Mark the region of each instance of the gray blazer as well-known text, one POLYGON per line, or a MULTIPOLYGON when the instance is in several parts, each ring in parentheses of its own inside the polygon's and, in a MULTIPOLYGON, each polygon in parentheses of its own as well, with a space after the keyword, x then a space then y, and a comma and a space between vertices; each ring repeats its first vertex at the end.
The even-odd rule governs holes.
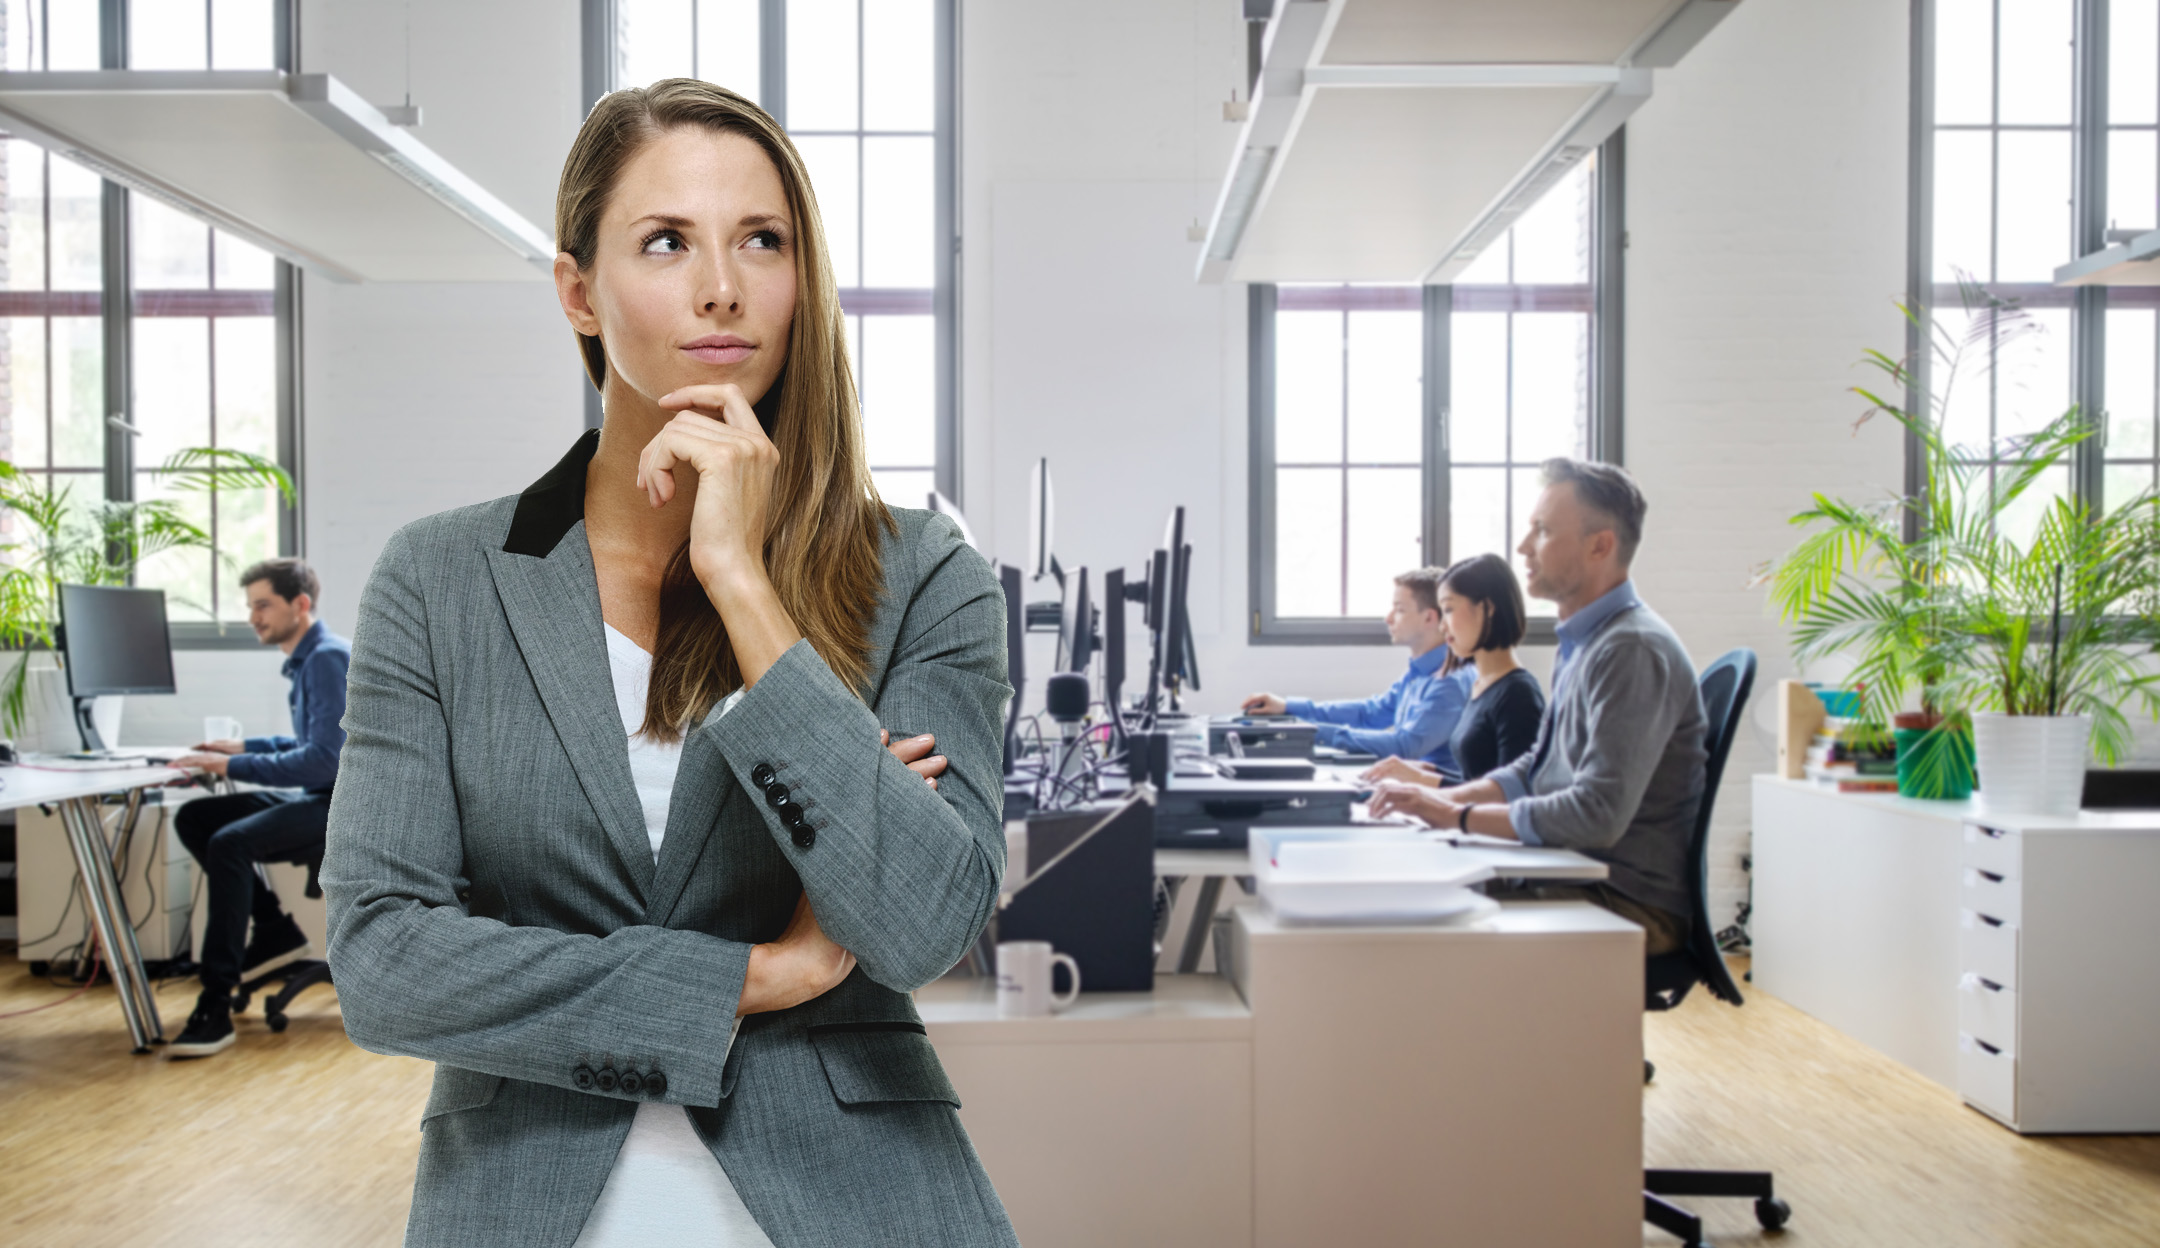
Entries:
POLYGON ((885 597, 874 618, 867 706, 802 642, 789 651, 724 719, 714 712, 686 736, 659 864, 653 862, 613 695, 594 568, 582 521, 585 470, 598 441, 591 433, 525 494, 420 520, 390 539, 362 598, 351 669, 345 748, 321 877, 329 902, 329 952, 348 1034, 365 1049, 436 1061, 406 1242, 410 1245, 572 1245, 644 1100, 682 1105, 774 1245, 1006 1245, 1018 1242, 955 1114, 958 1103, 907 994, 955 965, 990 918, 1002 870, 1000 733, 1007 698, 1002 598, 991 571, 944 516, 895 508, 900 533, 884 542, 885 597), (752 943, 777 938, 805 889, 826 933, 857 956, 858 968, 837 988, 793 1010, 748 1016, 728 1043, 752 943), (878 745, 878 730, 934 730, 951 766, 935 792, 878 745))

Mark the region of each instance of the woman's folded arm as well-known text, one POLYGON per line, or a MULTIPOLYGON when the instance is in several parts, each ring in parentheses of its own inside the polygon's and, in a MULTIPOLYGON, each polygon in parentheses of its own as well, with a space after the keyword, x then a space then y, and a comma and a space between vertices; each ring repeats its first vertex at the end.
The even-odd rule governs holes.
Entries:
POLYGON ((1002 724, 1007 699, 1003 596, 986 563, 963 543, 949 520, 936 516, 907 553, 920 571, 873 707, 851 693, 805 641, 790 649, 726 716, 709 725, 738 780, 758 795, 763 765, 804 809, 809 836, 794 831, 761 799, 758 804, 779 847, 796 869, 824 933, 854 954, 866 976, 891 989, 907 992, 943 974, 963 956, 991 916, 1002 875, 1002 724), (880 744, 881 726, 898 736, 930 731, 950 764, 934 790, 880 744))

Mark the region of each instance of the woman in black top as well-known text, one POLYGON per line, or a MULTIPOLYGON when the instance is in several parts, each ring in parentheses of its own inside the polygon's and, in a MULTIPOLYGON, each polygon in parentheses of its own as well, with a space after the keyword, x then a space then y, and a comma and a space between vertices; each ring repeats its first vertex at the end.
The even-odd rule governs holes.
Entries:
MULTIPOLYGON (((1463 782, 1479 779, 1532 749, 1546 704, 1537 678, 1518 664, 1513 651, 1527 632, 1524 594, 1505 558, 1488 553, 1456 563, 1442 576, 1438 595, 1450 653, 1444 671, 1474 664, 1477 677, 1449 744, 1463 782)), ((1364 773, 1368 780, 1401 779, 1432 786, 1456 782, 1424 764, 1390 757, 1364 773)))

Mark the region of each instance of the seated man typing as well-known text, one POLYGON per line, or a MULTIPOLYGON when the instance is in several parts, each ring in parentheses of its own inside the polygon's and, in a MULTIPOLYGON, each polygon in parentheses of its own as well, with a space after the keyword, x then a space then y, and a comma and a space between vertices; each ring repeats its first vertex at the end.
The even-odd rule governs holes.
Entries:
POLYGON ((1616 466, 1557 459, 1544 464, 1544 486, 1519 549, 1529 572, 1529 593, 1559 604, 1559 645, 1549 702, 1532 751, 1480 781, 1438 791, 1393 780, 1381 783, 1370 806, 1375 815, 1405 810, 1431 825, 1574 849, 1609 865, 1610 880, 1598 884, 1536 886, 1516 895, 1589 900, 1643 926, 1649 955, 1683 947, 1694 909, 1689 848, 1705 775, 1704 718, 1693 665, 1675 633, 1636 596, 1628 569, 1640 540, 1646 503, 1629 474, 1616 466))
POLYGON ((173 765, 291 792, 252 791, 200 798, 181 806, 175 821, 179 837, 202 866, 207 879, 208 918, 199 957, 203 990, 185 1029, 168 1050, 173 1057, 212 1055, 234 1042, 229 1000, 241 981, 308 955, 308 940, 256 873, 256 863, 283 859, 322 844, 341 750, 350 644, 312 617, 320 582, 309 566, 296 559, 273 559, 255 565, 241 575, 252 626, 260 641, 283 649, 293 735, 208 742, 173 765))
POLYGON ((1407 646, 1412 654, 1408 671, 1388 692, 1369 700, 1318 703, 1266 693, 1249 696, 1241 706, 1245 714, 1290 715, 1319 724, 1316 742, 1344 750, 1426 761, 1449 773, 1457 771, 1448 743, 1466 703, 1475 672, 1471 666, 1443 674, 1449 654, 1439 601, 1440 569, 1418 569, 1396 576, 1392 606, 1385 619, 1391 643, 1407 646))

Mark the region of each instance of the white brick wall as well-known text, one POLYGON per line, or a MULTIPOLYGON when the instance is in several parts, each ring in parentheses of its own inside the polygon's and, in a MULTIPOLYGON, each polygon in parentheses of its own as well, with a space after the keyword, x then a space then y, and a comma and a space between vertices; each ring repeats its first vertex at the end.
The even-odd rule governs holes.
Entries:
POLYGON ((1864 347, 1901 351, 1906 226, 1908 6, 1900 0, 1748 0, 1675 70, 1659 72, 1654 96, 1628 126, 1626 457, 1652 504, 1638 578, 1646 598, 1677 628, 1700 664, 1735 646, 1752 646, 1763 660, 1750 722, 1736 743, 1719 801, 1713 844, 1713 921, 1728 922, 1747 885, 1740 868, 1750 828, 1749 777, 1772 762, 1771 686, 1795 672, 1784 630, 1748 583, 1754 568, 1785 550, 1795 535, 1784 521, 1817 491, 1859 496, 1896 487, 1902 473, 1899 438, 1881 419, 1856 432, 1852 423, 1866 405, 1846 390, 1874 378, 1856 363, 1864 347))

